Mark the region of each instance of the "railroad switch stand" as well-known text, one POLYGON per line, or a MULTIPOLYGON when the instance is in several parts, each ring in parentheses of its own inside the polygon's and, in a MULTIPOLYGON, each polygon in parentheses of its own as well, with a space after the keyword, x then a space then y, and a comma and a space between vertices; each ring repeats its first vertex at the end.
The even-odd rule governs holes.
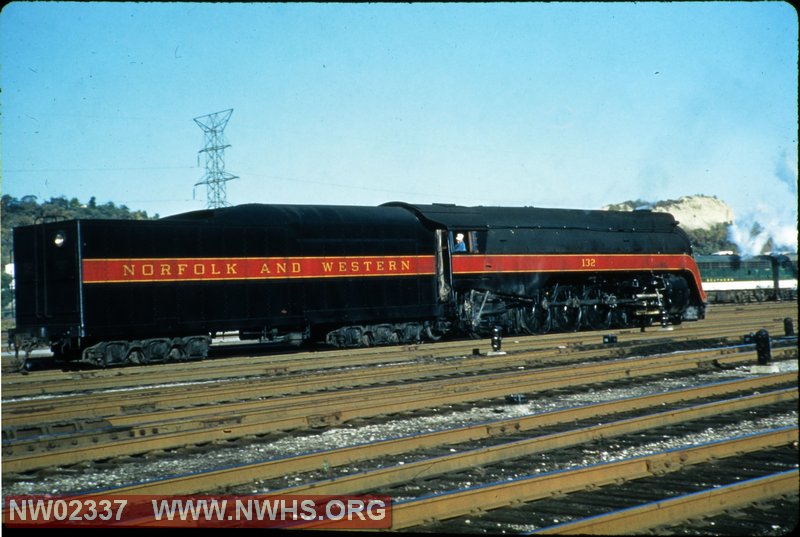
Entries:
POLYGON ((785 335, 788 336, 793 336, 795 333, 793 323, 791 317, 786 317, 783 322, 784 323, 784 327, 785 335))
POLYGON ((498 352, 501 350, 502 340, 501 331, 501 327, 495 326, 492 333, 491 342, 492 349, 494 352, 498 352))
POLYGON ((486 354, 489 356, 495 356, 507 354, 503 351, 501 351, 502 341, 502 328, 499 326, 495 326, 492 331, 491 344, 492 350, 486 354))
POLYGON ((755 333, 754 339, 757 355, 757 360, 759 365, 767 365, 771 359, 771 343, 769 334, 767 330, 762 329, 755 333))

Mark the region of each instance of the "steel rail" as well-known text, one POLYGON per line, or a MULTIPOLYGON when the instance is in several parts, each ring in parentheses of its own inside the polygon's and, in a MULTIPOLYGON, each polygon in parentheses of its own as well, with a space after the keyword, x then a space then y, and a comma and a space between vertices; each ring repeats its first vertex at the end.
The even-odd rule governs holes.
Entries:
POLYGON ((663 500, 588 518, 552 526, 533 532, 539 534, 617 535, 639 533, 662 526, 668 526, 696 517, 712 516, 721 512, 741 508, 752 503, 786 495, 796 495, 800 486, 800 473, 795 469, 728 485, 663 500))
POLYGON ((716 351, 699 352, 664 357, 632 359, 547 369, 521 373, 515 372, 472 378, 408 384, 403 387, 373 388, 318 396, 294 397, 245 404, 237 403, 220 406, 214 414, 198 414, 196 408, 173 412, 173 417, 183 416, 186 420, 164 421, 163 414, 157 413, 148 418, 141 416, 130 416, 108 420, 116 429, 109 432, 93 432, 45 438, 39 441, 7 442, 3 445, 3 472, 22 471, 49 466, 176 447, 275 431, 343 423, 352 419, 421 409, 440 405, 503 397, 509 393, 529 392, 686 370, 714 362, 733 363, 752 359, 747 352, 714 358, 716 351))
MULTIPOLYGON (((47 424, 78 418, 104 418, 129 414, 167 410, 182 407, 191 407, 252 399, 263 399, 297 393, 300 384, 303 392, 310 392, 459 374, 578 360, 585 358, 615 357, 621 353, 617 348, 607 347, 573 352, 567 356, 542 350, 496 356, 466 357, 433 364, 415 362, 340 372, 324 372, 296 377, 271 377, 226 383, 220 386, 207 386, 199 391, 196 386, 173 389, 160 388, 141 392, 126 393, 122 398, 119 393, 106 393, 57 398, 45 401, 6 403, 3 408, 3 428, 12 428, 34 423, 45 433, 47 424)), ((635 352, 634 347, 625 350, 635 352)))
MULTIPOLYGON (((227 358, 221 361, 213 360, 183 364, 159 364, 150 366, 83 371, 78 373, 38 372, 33 375, 3 374, 3 396, 7 398, 56 393, 78 389, 101 389, 121 386, 122 381, 131 386, 153 383, 183 382, 193 380, 223 379, 239 376, 268 375, 280 375, 295 371, 319 369, 321 364, 329 368, 407 361, 410 357, 416 359, 467 353, 476 346, 474 341, 460 341, 399 347, 388 347, 347 350, 345 357, 337 356, 341 350, 318 353, 308 353, 285 355, 250 356, 241 358, 227 358)), ((586 344, 588 338, 598 332, 632 336, 634 340, 645 339, 655 341, 666 339, 682 340, 697 339, 704 335, 734 338, 741 335, 742 328, 724 323, 724 331, 704 321, 703 325, 682 324, 664 332, 657 328, 645 334, 628 329, 527 336, 506 337, 506 349, 551 349, 555 346, 572 347, 586 344)), ((764 327, 782 329, 782 318, 776 318, 764 327)), ((483 346, 488 346, 489 339, 478 342, 483 346)))
MULTIPOLYGON (((462 402, 506 396, 512 388, 514 393, 543 390, 568 386, 574 383, 584 384, 635 376, 675 371, 693 367, 711 366, 715 361, 721 364, 748 361, 753 358, 748 352, 731 354, 728 349, 714 350, 635 359, 625 359, 603 362, 571 365, 524 371, 519 370, 485 375, 408 383, 404 385, 392 385, 270 399, 181 409, 171 411, 112 417, 107 420, 114 427, 133 427, 156 423, 160 427, 169 427, 166 421, 199 419, 203 425, 214 416, 224 417, 234 415, 243 423, 251 420, 248 416, 268 411, 279 412, 285 416, 302 414, 314 416, 320 424, 345 422, 344 414, 350 410, 363 408, 362 401, 377 406, 384 400, 389 406, 390 413, 425 408, 426 401, 433 405, 462 402), (642 371, 632 371, 640 366, 642 371)), ((797 352, 794 348, 786 352, 797 352)))
MULTIPOLYGON (((289 354, 276 354, 250 355, 200 361, 154 364, 148 366, 85 370, 76 372, 43 371, 25 375, 18 372, 4 374, 3 383, 9 387, 40 384, 44 381, 55 383, 93 382, 99 387, 104 387, 105 383, 123 380, 129 376, 131 384, 179 382, 195 379, 222 379, 235 376, 254 375, 278 376, 296 372, 325 368, 330 369, 401 362, 424 358, 444 357, 455 355, 450 349, 466 350, 469 344, 462 341, 450 341, 423 345, 412 345, 296 352, 289 354)), ((242 352, 252 351, 243 345, 242 352)), ((45 392, 34 392, 29 395, 40 395, 45 392)))
MULTIPOLYGON (((342 350, 275 356, 253 356, 194 362, 187 364, 156 364, 144 367, 101 369, 73 372, 38 372, 32 375, 3 374, 4 398, 49 394, 75 388, 78 381, 80 389, 97 389, 120 386, 123 381, 130 385, 153 383, 161 384, 194 380, 222 379, 237 376, 270 375, 274 376, 324 367, 331 368, 399 362, 417 359, 469 354, 477 343, 473 340, 399 347, 381 347, 380 353, 374 349, 351 349, 346 356, 338 356, 342 350)), ((667 338, 682 341, 720 335, 732 338, 740 336, 742 329, 728 326, 723 332, 718 328, 686 328, 682 325, 671 330, 642 333, 629 330, 620 330, 618 336, 630 335, 633 341, 659 341, 667 338)), ((506 338, 506 350, 543 350, 576 347, 590 343, 587 338, 592 332, 558 334, 558 339, 541 340, 542 336, 525 336, 506 338)), ((489 340, 479 340, 478 346, 489 347, 489 340)), ((615 332, 606 330, 604 334, 615 332)))
POLYGON ((327 466, 334 467, 383 456, 397 454, 430 447, 467 442, 532 430, 543 427, 572 422, 590 417, 610 415, 696 399, 762 389, 793 381, 797 377, 793 372, 756 378, 721 382, 697 388, 688 388, 604 403, 600 403, 542 413, 405 437, 389 439, 366 444, 306 454, 171 478, 114 489, 114 493, 127 494, 193 494, 243 484, 259 479, 267 479, 315 470, 327 466))
MULTIPOLYGON (((613 357, 622 353, 616 347, 601 348, 575 351, 568 355, 556 354, 541 350, 491 357, 465 357, 440 364, 421 364, 417 362, 342 372, 310 374, 300 378, 271 377, 226 383, 213 387, 206 386, 200 391, 195 385, 169 389, 164 387, 125 393, 122 397, 118 392, 60 397, 43 401, 7 403, 3 406, 3 424, 6 429, 35 423, 41 434, 46 434, 48 424, 78 418, 104 418, 110 416, 166 410, 178 407, 188 407, 281 396, 297 392, 300 383, 304 392, 319 390, 395 382, 402 380, 459 374, 468 372, 528 366, 579 360, 583 358, 613 357)), ((80 430, 82 426, 70 425, 75 430, 80 430)), ((745 348, 738 345, 732 352, 745 348)), ((626 349, 629 353, 635 351, 634 347, 626 349)), ((32 436, 33 430, 26 433, 32 436)))
MULTIPOLYGON (((86 374, 74 375, 46 382, 31 374, 22 382, 7 379, 4 374, 2 393, 7 405, 13 408, 17 403, 9 399, 126 388, 131 390, 126 396, 135 397, 137 391, 152 390, 159 392, 179 388, 188 383, 219 381, 236 382, 240 379, 278 378, 295 373, 324 370, 319 374, 326 374, 337 368, 385 365, 400 365, 439 358, 476 357, 469 351, 454 355, 450 350, 427 347, 424 352, 409 350, 401 354, 388 353, 368 360, 361 356, 333 359, 326 352, 309 359, 298 359, 280 366, 266 365, 254 358, 255 362, 236 366, 228 364, 207 368, 176 371, 168 368, 156 369, 162 366, 150 366, 143 368, 125 368, 110 370, 116 374, 99 376, 86 374), (126 373, 133 369, 141 372, 134 375, 126 373)), ((586 352, 582 347, 589 346, 610 356, 619 356, 633 352, 636 348, 656 344, 666 339, 676 343, 703 340, 692 335, 676 335, 672 333, 662 333, 660 337, 636 338, 629 341, 618 341, 617 345, 598 348, 599 343, 580 342, 572 345, 546 346, 530 349, 520 344, 505 344, 506 356, 517 354, 546 355, 556 352, 567 355, 571 353, 586 352)), ((725 332, 715 331, 713 339, 718 344, 742 345, 742 329, 729 329, 725 332)), ((40 405, 47 406, 48 402, 25 401, 31 406, 40 405)), ((571 360, 570 356, 562 356, 561 360, 571 360)))
MULTIPOLYGON (((120 428, 134 426, 142 427, 146 424, 157 423, 156 430, 149 433, 162 433, 196 427, 208 426, 209 415, 228 414, 227 421, 231 421, 230 415, 240 413, 235 423, 241 423, 245 418, 242 414, 272 410, 289 411, 288 407, 304 407, 309 404, 323 408, 334 403, 342 398, 343 392, 327 393, 294 396, 290 398, 270 399, 219 405, 214 407, 204 406, 166 411, 153 411, 142 414, 111 417, 94 424, 95 429, 102 427, 118 427, 113 434, 118 437, 120 428), (191 418, 196 418, 200 423, 188 423, 191 418), (181 420, 185 422, 178 425, 169 423, 181 420)), ((539 381, 549 378, 560 378, 565 372, 590 374, 595 371, 601 371, 614 368, 614 363, 629 366, 630 361, 619 361, 590 364, 583 366, 564 366, 521 373, 517 371, 503 374, 485 375, 478 381, 471 377, 466 379, 454 379, 432 383, 417 383, 420 391, 432 389, 439 391, 465 383, 472 384, 476 382, 485 385, 494 380, 504 384, 507 377, 512 376, 516 379, 524 379, 533 376, 539 381)), ((386 393, 393 398, 399 395, 395 386, 363 389, 356 392, 356 396, 367 397, 374 401, 386 393)), ((316 421, 321 423, 325 421, 339 421, 335 413, 322 414, 318 412, 316 421)), ((100 434, 89 431, 82 431, 82 427, 76 424, 73 428, 76 434, 100 434)), ((653 358, 645 358, 638 364, 653 364, 653 358)), ((94 418, 92 407, 86 406, 82 409, 94 418)), ((272 395, 266 387, 262 389, 262 396, 272 395)), ((11 436, 10 425, 5 423, 6 435, 11 436)), ((36 421, 44 421, 41 416, 35 416, 36 421)), ((351 392, 345 392, 345 397, 351 397, 351 392)), ((348 400, 351 408, 355 400, 348 400)), ((6 441, 6 446, 11 445, 13 441, 6 441)), ((302 382, 302 378, 293 382, 302 382)))
POLYGON ((331 479, 301 485, 271 492, 271 494, 347 494, 375 490, 417 479, 423 479, 533 454, 571 447, 596 440, 629 434, 708 417, 798 399, 797 387, 772 392, 731 399, 597 425, 457 453, 331 479))
MULTIPOLYGON (((279 377, 294 372, 321 369, 318 357, 298 358, 278 364, 271 362, 268 357, 253 357, 241 364, 232 364, 228 360, 195 362, 195 367, 185 369, 175 368, 173 364, 161 364, 135 368, 134 367, 103 370, 72 374, 43 383, 36 374, 3 380, 3 397, 8 398, 65 393, 78 390, 93 390, 198 381, 223 380, 240 377, 279 377)), ((346 357, 324 359, 324 366, 331 369, 336 368, 382 364, 394 362, 406 362, 413 359, 407 355, 376 355, 372 361, 352 354, 346 357)))
POLYGON ((384 367, 335 372, 325 372, 293 377, 269 377, 229 383, 216 387, 206 387, 201 391, 195 386, 171 390, 160 388, 144 393, 126 393, 124 398, 118 393, 105 393, 43 401, 7 403, 3 405, 3 426, 8 427, 28 423, 45 423, 77 417, 94 417, 99 418, 145 411, 195 406, 239 399, 275 397, 298 392, 298 387, 307 392, 420 378, 458 374, 543 364, 585 358, 612 357, 619 355, 619 350, 612 347, 574 352, 567 357, 548 349, 495 356, 467 356, 441 363, 423 363, 406 361, 400 364, 388 364, 384 367))
POLYGON ((732 439, 623 460, 570 470, 554 472, 539 476, 522 478, 511 481, 449 492, 394 504, 392 511, 392 531, 470 514, 478 514, 490 510, 556 495, 613 484, 674 471, 714 459, 771 448, 798 442, 798 427, 789 427, 732 439))
MULTIPOLYGON (((115 375, 99 377, 83 374, 49 382, 40 381, 38 377, 29 379, 36 384, 14 383, 3 376, 3 394, 6 399, 6 406, 13 410, 18 403, 7 399, 31 396, 70 394, 68 393, 128 388, 127 398, 136 398, 138 393, 146 394, 163 393, 183 389, 191 391, 192 387, 185 387, 186 383, 207 382, 246 382, 261 378, 274 378, 305 371, 318 371, 323 367, 322 374, 338 367, 366 367, 378 365, 401 365, 454 356, 447 350, 428 347, 424 353, 409 350, 405 354, 392 357, 385 353, 381 358, 366 359, 351 356, 346 359, 332 359, 326 354, 318 356, 314 359, 301 359, 289 362, 279 368, 273 365, 265 366, 257 359, 255 364, 251 363, 237 367, 229 366, 216 366, 212 372, 207 369, 194 369, 183 372, 154 370, 156 366, 144 368, 145 372, 134 375, 123 373, 133 368, 116 370, 115 375)), ((599 349, 597 343, 587 346, 607 355, 619 356, 635 352, 636 348, 658 343, 659 339, 650 338, 646 339, 638 338, 612 346, 599 349)), ((718 344, 727 343, 733 345, 741 344, 741 330, 730 330, 728 335, 717 333, 714 339, 718 344)), ((518 344, 507 344, 506 348, 511 354, 520 353, 546 355, 556 349, 546 346, 531 350, 513 351, 514 347, 520 348, 529 347, 518 344)), ((560 345, 556 352, 565 354, 585 352, 583 342, 571 346, 560 345)), ((661 335, 674 343, 685 341, 697 341, 697 337, 692 335, 661 335)), ((24 401, 25 405, 43 408, 53 404, 49 401, 24 401)), ((469 354, 459 354, 460 359, 476 357, 469 354)), ((572 359, 567 356, 559 358, 564 361, 572 359)))

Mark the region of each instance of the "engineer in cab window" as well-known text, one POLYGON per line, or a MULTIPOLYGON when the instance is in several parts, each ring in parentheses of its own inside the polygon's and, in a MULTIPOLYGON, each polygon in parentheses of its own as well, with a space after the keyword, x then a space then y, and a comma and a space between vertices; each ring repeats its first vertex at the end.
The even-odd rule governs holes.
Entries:
POLYGON ((454 252, 466 252, 467 250, 466 246, 464 242, 464 233, 457 233, 455 239, 455 245, 453 249, 454 252))

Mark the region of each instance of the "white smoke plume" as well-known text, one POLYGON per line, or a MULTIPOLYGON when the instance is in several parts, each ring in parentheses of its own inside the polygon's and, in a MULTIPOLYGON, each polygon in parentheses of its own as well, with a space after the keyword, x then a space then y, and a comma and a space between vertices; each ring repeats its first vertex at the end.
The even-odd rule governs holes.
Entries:
POLYGON ((775 189, 764 189, 765 199, 754 203, 745 214, 737 214, 735 222, 729 227, 728 238, 738 246, 741 256, 753 256, 765 253, 764 249, 771 238, 773 252, 797 252, 798 240, 798 217, 797 213, 798 197, 798 174, 796 157, 791 157, 788 151, 784 150, 776 161, 774 176, 778 181, 775 189))

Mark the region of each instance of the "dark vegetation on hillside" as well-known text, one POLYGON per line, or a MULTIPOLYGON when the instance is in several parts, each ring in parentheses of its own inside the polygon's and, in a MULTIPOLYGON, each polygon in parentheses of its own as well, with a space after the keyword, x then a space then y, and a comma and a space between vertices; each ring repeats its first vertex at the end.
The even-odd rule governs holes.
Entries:
MULTIPOLYGON (((94 197, 84 203, 75 198, 69 200, 64 197, 52 198, 47 201, 39 202, 36 196, 24 196, 21 200, 8 195, 2 195, 0 210, 1 237, 0 252, 2 259, 2 268, 13 261, 13 235, 12 231, 14 227, 49 221, 76 219, 126 219, 141 220, 152 219, 143 211, 132 211, 124 205, 117 206, 112 201, 99 205, 94 197)), ((12 278, 2 270, 2 307, 4 314, 12 301, 10 287, 12 278)))
POLYGON ((697 255, 707 255, 722 251, 732 251, 735 253, 739 253, 737 245, 728 239, 729 224, 719 223, 708 229, 703 229, 685 230, 690 239, 693 247, 693 253, 697 255))

